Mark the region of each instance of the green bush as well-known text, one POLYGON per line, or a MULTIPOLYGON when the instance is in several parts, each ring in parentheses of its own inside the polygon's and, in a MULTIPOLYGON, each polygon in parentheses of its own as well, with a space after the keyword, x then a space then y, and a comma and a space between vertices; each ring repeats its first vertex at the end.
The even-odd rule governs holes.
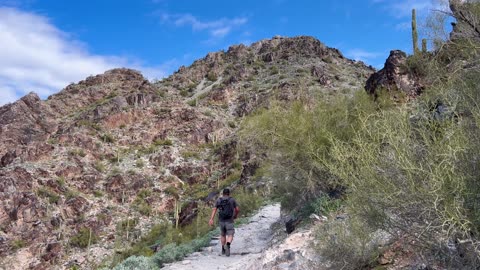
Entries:
POLYGON ((333 199, 331 198, 327 195, 323 195, 319 197, 310 202, 311 203, 302 210, 305 211, 305 215, 309 215, 312 213, 314 213, 318 215, 322 215, 327 216, 333 213, 335 213, 339 211, 342 205, 342 201, 339 199, 333 199))
POLYGON ((270 173, 275 182, 274 196, 281 200, 283 209, 292 210, 302 206, 325 193, 342 188, 342 179, 331 173, 325 162, 331 159, 330 151, 332 146, 331 138, 335 138, 342 142, 348 142, 353 138, 359 127, 361 117, 375 112, 377 106, 366 93, 360 92, 354 98, 338 97, 329 101, 318 101, 314 107, 299 102, 289 105, 281 103, 273 104, 269 110, 262 110, 251 116, 243 123, 240 133, 242 144, 259 155, 267 154, 270 173))
POLYGON ((158 252, 154 255, 153 260, 159 267, 163 267, 165 263, 169 263, 183 259, 186 256, 194 252, 198 251, 202 248, 206 246, 210 243, 212 237, 218 233, 217 231, 213 231, 198 239, 196 239, 188 243, 178 245, 174 243, 169 244, 164 247, 158 252))
POLYGON ((57 184, 61 187, 65 187, 66 183, 65 179, 62 175, 62 177, 57 178, 57 184))
POLYGON ((14 251, 22 248, 26 246, 26 242, 24 240, 20 239, 17 239, 12 241, 11 246, 14 251))
POLYGON ((128 258, 121 264, 116 266, 113 270, 136 270, 140 269, 145 270, 155 270, 159 269, 153 262, 150 258, 142 256, 132 256, 128 258))
POLYGON ((114 137, 113 136, 113 135, 106 133, 104 134, 99 138, 104 142, 107 143, 114 143, 115 141, 114 137))
POLYGON ((105 167, 104 163, 101 161, 96 161, 94 164, 94 168, 99 172, 104 172, 106 168, 105 167))
POLYGON ((82 248, 86 248, 90 244, 95 244, 99 239, 95 232, 91 230, 92 229, 86 227, 82 227, 78 232, 78 233, 70 238, 70 245, 82 248))
POLYGON ((195 98, 196 99, 189 100, 187 103, 188 105, 192 107, 196 107, 197 105, 197 99, 195 98))
POLYGON ((241 170, 235 170, 229 174, 225 179, 221 180, 219 184, 221 189, 232 185, 235 181, 239 181, 241 176, 241 170))
POLYGON ((75 198, 79 196, 79 192, 71 189, 68 189, 65 194, 66 200, 69 200, 75 198))
POLYGON ((173 145, 173 142, 169 139, 159 139, 155 140, 153 144, 156 146, 169 146, 173 145))
POLYGON ((67 153, 71 156, 76 156, 85 157, 86 155, 85 151, 82 149, 73 149, 75 150, 71 150, 67 153))
POLYGON ((195 159, 199 159, 200 157, 199 153, 195 151, 191 151, 185 150, 186 151, 182 151, 181 154, 184 159, 195 158, 195 159))
POLYGON ((209 71, 211 72, 208 72, 207 76, 206 76, 208 80, 213 82, 217 81, 218 78, 213 71, 209 71))
POLYGON ((136 162, 136 167, 141 168, 143 168, 145 164, 144 163, 142 159, 138 159, 136 162))
POLYGON ((330 263, 330 269, 373 269, 376 265, 381 250, 379 248, 382 239, 376 235, 374 231, 363 223, 357 220, 351 219, 339 220, 330 221, 325 224, 320 226, 315 232, 315 237, 318 243, 315 247, 323 258, 330 263))
POLYGON ((134 209, 138 211, 143 215, 147 216, 151 215, 152 209, 147 200, 148 198, 151 194, 151 190, 145 189, 143 189, 138 193, 136 198, 135 199, 132 204, 134 209))
POLYGON ((102 191, 98 190, 94 190, 94 193, 93 193, 96 198, 100 198, 104 196, 102 195, 104 195, 102 191))
POLYGON ((240 215, 244 217, 248 216, 261 207, 264 202, 265 204, 265 197, 257 191, 250 191, 234 189, 231 196, 234 197, 240 209, 240 215))
POLYGON ((37 191, 38 196, 48 199, 49 203, 56 203, 59 201, 60 197, 60 196, 50 189, 45 187, 40 187, 37 191))

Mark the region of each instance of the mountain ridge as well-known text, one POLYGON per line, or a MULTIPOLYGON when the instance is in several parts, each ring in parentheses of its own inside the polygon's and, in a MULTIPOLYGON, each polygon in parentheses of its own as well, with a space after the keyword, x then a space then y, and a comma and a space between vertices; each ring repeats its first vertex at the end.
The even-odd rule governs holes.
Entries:
POLYGON ((289 102, 301 98, 336 95, 350 95, 357 91, 363 91, 364 83, 374 70, 360 62, 347 59, 336 49, 329 48, 312 37, 301 36, 292 38, 275 37, 254 43, 250 46, 236 45, 223 52, 210 53, 186 67, 181 67, 173 74, 159 82, 149 82, 139 72, 128 69, 114 69, 70 85, 43 101, 35 94, 31 93, 16 102, 0 107, 0 197, 2 204, 0 211, 0 252, 5 259, 0 264, 12 267, 40 269, 59 264, 70 265, 78 264, 83 268, 102 261, 113 253, 115 241, 129 243, 130 239, 116 231, 117 225, 134 216, 138 221, 132 234, 141 236, 163 217, 170 218, 178 196, 185 203, 179 214, 179 222, 187 224, 197 213, 196 200, 209 200, 221 185, 229 186, 248 185, 256 169, 254 157, 237 149, 236 131, 243 117, 275 100, 289 102), (99 240, 91 246, 96 250, 85 263, 88 251, 72 242, 82 231, 85 227, 99 240), (75 259, 65 254, 77 253, 75 259), (77 257, 84 258, 80 264, 77 257))

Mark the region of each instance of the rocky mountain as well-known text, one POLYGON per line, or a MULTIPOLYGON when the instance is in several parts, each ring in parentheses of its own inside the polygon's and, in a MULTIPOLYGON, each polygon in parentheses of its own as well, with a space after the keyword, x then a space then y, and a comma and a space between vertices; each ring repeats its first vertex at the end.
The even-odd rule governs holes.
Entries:
POLYGON ((315 38, 302 36, 292 38, 276 37, 254 43, 250 46, 236 45, 225 51, 211 53, 187 67, 181 67, 172 75, 158 82, 149 82, 137 71, 126 69, 114 69, 71 85, 44 101, 32 92, 14 103, 0 107, 0 269, 61 269, 76 265, 85 270, 118 250, 119 239, 126 240, 118 225, 132 217, 136 217, 136 229, 125 237, 130 242, 141 236, 164 217, 171 218, 177 200, 180 196, 184 202, 179 215, 179 224, 187 224, 196 213, 195 200, 208 200, 223 186, 248 185, 256 167, 255 157, 237 150, 236 132, 243 117, 275 100, 289 101, 320 96, 326 98, 330 95, 350 95, 356 91, 362 91, 366 80, 375 70, 362 63, 347 59, 337 50, 326 46, 315 38), (88 244, 78 240, 87 232, 88 244))

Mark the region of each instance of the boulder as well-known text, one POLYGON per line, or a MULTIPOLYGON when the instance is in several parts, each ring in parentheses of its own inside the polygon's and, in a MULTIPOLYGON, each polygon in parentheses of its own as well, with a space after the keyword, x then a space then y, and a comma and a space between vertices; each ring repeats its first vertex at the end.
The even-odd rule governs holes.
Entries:
POLYGON ((379 91, 383 89, 393 93, 404 93, 409 99, 413 99, 419 95, 424 88, 418 80, 420 79, 407 72, 406 63, 407 65, 407 56, 405 52, 398 50, 392 50, 385 63, 384 68, 370 76, 365 85, 365 90, 370 94, 376 97, 379 95, 379 91))

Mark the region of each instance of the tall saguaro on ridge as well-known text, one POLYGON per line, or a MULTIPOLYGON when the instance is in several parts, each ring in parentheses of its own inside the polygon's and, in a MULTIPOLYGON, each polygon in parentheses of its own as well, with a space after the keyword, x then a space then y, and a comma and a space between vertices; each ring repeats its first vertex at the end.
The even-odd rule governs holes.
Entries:
POLYGON ((412 36, 413 46, 413 50, 414 56, 416 53, 417 55, 419 51, 418 44, 418 36, 416 20, 416 10, 414 9, 412 9, 412 36))

